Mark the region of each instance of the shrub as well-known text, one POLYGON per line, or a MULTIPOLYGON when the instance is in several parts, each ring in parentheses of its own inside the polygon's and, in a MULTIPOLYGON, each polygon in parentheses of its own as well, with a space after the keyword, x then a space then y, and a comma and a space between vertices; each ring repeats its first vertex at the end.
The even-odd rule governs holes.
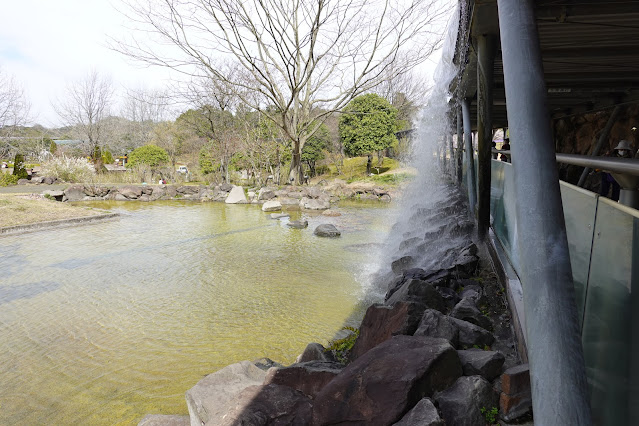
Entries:
POLYGON ((7 173, 0 173, 0 186, 3 186, 16 185, 18 180, 18 177, 14 175, 7 173))
POLYGON ((114 159, 110 151, 106 150, 102 153, 102 160, 104 164, 112 164, 114 163, 114 159))
POLYGON ((90 180, 95 173, 95 169, 92 163, 85 158, 77 158, 62 156, 56 157, 42 164, 40 173, 42 176, 55 177, 66 182, 85 182, 90 180))
POLYGON ((162 148, 155 145, 145 145, 134 150, 129 154, 127 166, 132 168, 139 164, 145 164, 153 168, 169 163, 170 159, 168 153, 162 148))
POLYGON ((23 155, 18 153, 15 157, 14 164, 13 175, 17 177, 17 179, 26 179, 28 178, 28 174, 24 165, 24 159, 23 155))
POLYGON ((351 327, 343 327, 342 330, 350 332, 347 336, 343 338, 330 341, 328 346, 325 350, 332 352, 332 353, 336 360, 344 364, 348 363, 348 359, 350 352, 354 345, 359 335, 359 330, 355 328, 351 327))

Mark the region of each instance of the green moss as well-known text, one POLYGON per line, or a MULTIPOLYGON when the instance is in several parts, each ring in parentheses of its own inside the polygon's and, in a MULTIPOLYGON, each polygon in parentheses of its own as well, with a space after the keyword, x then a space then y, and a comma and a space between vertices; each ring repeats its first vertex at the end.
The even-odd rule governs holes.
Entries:
POLYGON ((348 362, 348 356, 357 339, 359 335, 359 330, 355 328, 351 327, 343 327, 342 330, 346 330, 351 332, 347 336, 343 338, 330 341, 326 350, 331 352, 335 358, 335 359, 344 364, 348 362))

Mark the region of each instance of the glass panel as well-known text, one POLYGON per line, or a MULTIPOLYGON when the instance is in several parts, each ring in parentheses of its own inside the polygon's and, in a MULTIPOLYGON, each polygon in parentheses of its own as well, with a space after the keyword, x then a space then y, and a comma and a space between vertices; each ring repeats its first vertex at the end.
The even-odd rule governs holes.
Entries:
POLYGON ((495 233, 507 254, 515 271, 519 274, 519 258, 517 250, 517 238, 515 208, 516 204, 516 194, 514 186, 514 180, 512 164, 495 160, 491 160, 491 204, 492 226, 495 233))
POLYGON ((620 425, 631 424, 628 407, 629 395, 629 373, 636 370, 634 365, 637 361, 631 352, 632 345, 631 332, 633 321, 637 314, 631 315, 631 290, 639 285, 638 276, 639 252, 637 248, 637 232, 639 212, 601 197, 598 201, 589 278, 586 298, 582 337, 588 380, 590 387, 594 423, 604 425, 620 425))
POLYGON ((590 263, 590 258, 597 203, 597 195, 591 192, 561 181, 560 186, 568 241, 578 315, 581 327, 583 320, 583 314, 590 263))

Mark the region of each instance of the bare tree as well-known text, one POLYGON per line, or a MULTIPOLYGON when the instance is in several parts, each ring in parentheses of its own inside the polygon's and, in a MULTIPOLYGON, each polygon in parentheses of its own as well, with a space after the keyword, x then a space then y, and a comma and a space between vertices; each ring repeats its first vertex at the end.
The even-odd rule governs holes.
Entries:
POLYGON ((433 34, 434 24, 447 14, 439 0, 132 0, 126 13, 143 35, 138 38, 114 41, 113 48, 146 63, 169 67, 190 75, 225 82, 245 104, 261 112, 280 127, 294 147, 290 178, 301 181, 302 173, 300 154, 305 143, 332 113, 339 110, 357 95, 371 90, 394 73, 401 74, 423 62, 441 42, 441 34, 433 34), (167 51, 167 45, 175 49, 167 51))
POLYGON ((169 96, 165 91, 157 90, 151 90, 143 88, 127 89, 121 115, 129 120, 128 132, 131 142, 134 147, 145 145, 153 138, 153 131, 155 126, 166 119, 168 114, 169 96))
POLYGON ((97 70, 92 70, 84 78, 67 86, 65 98, 54 106, 58 114, 66 124, 75 128, 88 146, 88 152, 92 157, 100 149, 103 142, 102 138, 105 124, 104 119, 109 116, 114 90, 110 78, 100 75, 97 70))
POLYGON ((17 151, 17 147, 8 138, 14 135, 16 128, 25 124, 30 119, 29 115, 31 106, 27 99, 23 89, 19 83, 15 80, 14 76, 7 73, 0 68, 0 136, 2 139, 0 142, 0 157, 6 156, 17 151))

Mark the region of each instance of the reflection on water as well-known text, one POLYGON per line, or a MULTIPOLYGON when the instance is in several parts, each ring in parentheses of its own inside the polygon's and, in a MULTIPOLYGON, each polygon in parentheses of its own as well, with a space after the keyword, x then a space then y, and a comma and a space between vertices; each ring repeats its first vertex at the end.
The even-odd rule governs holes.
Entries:
POLYGON ((360 278, 375 267, 374 250, 387 232, 384 207, 341 207, 342 217, 308 216, 309 228, 301 231, 285 226, 286 221, 274 221, 257 206, 169 202, 147 203, 110 203, 98 207, 116 209, 123 214, 119 220, 91 225, 0 238, 0 420, 0 424, 136 424, 145 413, 187 414, 183 394, 203 376, 231 363, 266 356, 283 363, 291 363, 309 341, 329 341, 349 317, 362 309, 363 285, 360 278), (340 239, 321 239, 311 234, 319 223, 334 223, 343 231, 340 239))

